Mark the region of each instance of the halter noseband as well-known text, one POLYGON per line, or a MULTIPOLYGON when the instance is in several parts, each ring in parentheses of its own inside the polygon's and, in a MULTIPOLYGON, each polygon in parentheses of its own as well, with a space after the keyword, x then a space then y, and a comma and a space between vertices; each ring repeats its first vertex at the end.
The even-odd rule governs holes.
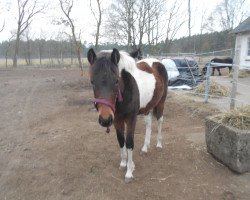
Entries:
POLYGON ((123 99, 120 88, 119 87, 118 91, 115 101, 115 103, 110 102, 108 99, 100 98, 94 98, 92 102, 94 103, 95 107, 99 104, 102 104, 107 106, 111 108, 114 113, 115 113, 115 108, 116 100, 118 100, 118 102, 122 102, 123 100, 123 99))

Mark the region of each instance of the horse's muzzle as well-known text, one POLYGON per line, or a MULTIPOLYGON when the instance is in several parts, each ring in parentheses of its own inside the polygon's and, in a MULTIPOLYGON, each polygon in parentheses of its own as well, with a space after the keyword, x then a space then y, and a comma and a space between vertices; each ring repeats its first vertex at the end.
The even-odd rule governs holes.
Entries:
POLYGON ((104 127, 108 127, 112 125, 113 121, 113 117, 114 116, 110 115, 109 116, 107 119, 102 117, 103 116, 99 115, 99 124, 104 127))

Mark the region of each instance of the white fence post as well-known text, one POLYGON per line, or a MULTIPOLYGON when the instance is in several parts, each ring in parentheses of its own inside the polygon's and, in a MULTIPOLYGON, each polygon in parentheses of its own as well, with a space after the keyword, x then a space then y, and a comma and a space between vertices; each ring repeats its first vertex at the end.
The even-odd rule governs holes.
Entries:
POLYGON ((206 75, 206 79, 205 92, 205 103, 208 103, 209 92, 210 82, 211 66, 210 62, 207 67, 206 75))
POLYGON ((237 39, 236 37, 235 52, 233 62, 234 63, 233 68, 233 78, 232 85, 230 104, 230 108, 231 110, 235 108, 235 102, 237 91, 238 75, 239 71, 240 55, 240 47, 239 49, 237 39))

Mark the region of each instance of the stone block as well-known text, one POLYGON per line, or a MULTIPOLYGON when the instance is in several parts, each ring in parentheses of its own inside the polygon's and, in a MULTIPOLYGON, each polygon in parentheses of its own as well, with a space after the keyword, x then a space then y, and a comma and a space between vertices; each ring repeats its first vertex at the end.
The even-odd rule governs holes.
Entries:
POLYGON ((219 161, 230 168, 232 170, 239 173, 250 172, 250 130, 242 130, 222 124, 218 122, 218 115, 216 116, 207 117, 205 123, 205 134, 207 149, 207 151, 215 157, 219 161))

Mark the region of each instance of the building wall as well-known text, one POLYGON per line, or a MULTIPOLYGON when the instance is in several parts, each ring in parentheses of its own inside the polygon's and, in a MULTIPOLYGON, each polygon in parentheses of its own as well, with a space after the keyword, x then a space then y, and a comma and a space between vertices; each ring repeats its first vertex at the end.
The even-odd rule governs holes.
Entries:
POLYGON ((237 63, 239 63, 241 69, 244 68, 250 69, 250 56, 248 56, 248 40, 250 40, 250 32, 248 33, 241 34, 243 33, 237 34, 236 41, 236 55, 237 53, 237 48, 239 52, 238 53, 239 57, 237 63))

